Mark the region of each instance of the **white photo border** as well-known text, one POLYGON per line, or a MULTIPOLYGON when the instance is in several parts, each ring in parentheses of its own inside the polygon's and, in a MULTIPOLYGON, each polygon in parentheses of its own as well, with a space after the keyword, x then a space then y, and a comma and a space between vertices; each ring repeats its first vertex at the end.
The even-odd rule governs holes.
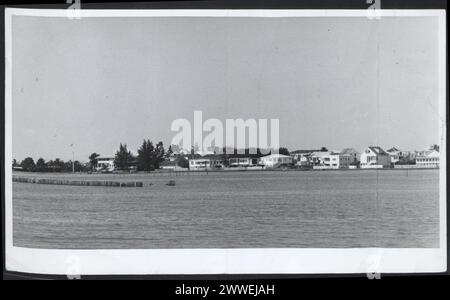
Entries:
MULTIPOLYGON (((261 17, 267 18, 288 17, 412 17, 430 16, 438 18, 439 28, 439 106, 440 168, 439 172, 440 196, 440 229, 439 234, 440 248, 247 248, 217 249, 146 249, 70 250, 38 249, 13 246, 12 165, 12 16, 68 17, 70 13, 65 9, 27 9, 5 8, 5 196, 5 266, 8 271, 61 275, 67 275, 73 267, 74 258, 77 263, 77 272, 82 275, 145 274, 256 274, 369 273, 416 273, 445 272, 447 268, 446 175, 446 16, 445 10, 363 10, 299 10, 247 9, 243 10, 227 9, 206 9, 194 10, 188 9, 112 10, 95 10, 81 9, 75 13, 79 18, 98 17, 261 17)), ((72 22, 77 22, 77 18, 72 18, 72 22)))

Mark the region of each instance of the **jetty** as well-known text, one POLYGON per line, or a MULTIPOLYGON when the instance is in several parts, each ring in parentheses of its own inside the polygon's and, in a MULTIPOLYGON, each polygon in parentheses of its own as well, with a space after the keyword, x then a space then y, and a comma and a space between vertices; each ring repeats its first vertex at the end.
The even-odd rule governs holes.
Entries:
POLYGON ((39 184, 60 185, 83 186, 94 186, 117 187, 143 187, 144 185, 142 181, 109 181, 77 180, 55 179, 39 178, 19 177, 13 176, 13 182, 17 182, 39 184))

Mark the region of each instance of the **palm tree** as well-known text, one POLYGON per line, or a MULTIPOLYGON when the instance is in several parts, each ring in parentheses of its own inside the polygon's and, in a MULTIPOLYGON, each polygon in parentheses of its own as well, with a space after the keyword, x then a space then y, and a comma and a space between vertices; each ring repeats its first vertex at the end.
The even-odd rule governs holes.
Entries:
POLYGON ((97 158, 101 155, 95 152, 93 153, 89 156, 90 167, 92 171, 97 165, 98 160, 97 158))

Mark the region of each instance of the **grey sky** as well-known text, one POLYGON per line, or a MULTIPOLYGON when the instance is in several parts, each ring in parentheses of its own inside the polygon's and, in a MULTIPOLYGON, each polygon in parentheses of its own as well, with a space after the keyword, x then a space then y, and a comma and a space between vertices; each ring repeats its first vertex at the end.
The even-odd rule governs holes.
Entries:
POLYGON ((171 122, 178 117, 193 120, 193 110, 203 110, 203 119, 212 118, 280 118, 280 143, 292 150, 326 146, 331 149, 351 147, 361 150, 368 145, 378 144, 383 147, 397 146, 404 149, 421 149, 438 142, 438 18, 424 17, 382 18, 378 21, 365 18, 88 18, 78 19, 13 16, 13 156, 19 160, 27 156, 35 157, 71 159, 70 144, 74 143, 75 159, 86 160, 90 153, 112 154, 121 142, 126 142, 131 149, 137 149, 143 138, 169 143, 175 133, 170 131, 171 122))

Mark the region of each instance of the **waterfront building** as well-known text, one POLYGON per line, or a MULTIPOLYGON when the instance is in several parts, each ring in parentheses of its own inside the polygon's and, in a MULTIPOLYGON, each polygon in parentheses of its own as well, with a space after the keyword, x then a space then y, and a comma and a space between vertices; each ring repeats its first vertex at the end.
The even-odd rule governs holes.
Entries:
POLYGON ((319 149, 317 150, 297 150, 290 152, 290 156, 292 157, 294 163, 298 166, 303 167, 307 167, 311 166, 311 154, 315 152, 320 152, 321 150, 319 149))
POLYGON ((259 161, 259 159, 254 157, 244 156, 233 155, 233 157, 229 158, 228 163, 229 161, 229 167, 247 167, 254 166, 258 165, 259 161))
POLYGON ((407 151, 398 149, 397 147, 393 147, 385 151, 389 154, 391 162, 393 165, 402 164, 402 165, 409 164, 414 164, 415 162, 416 152, 407 151))
POLYGON ((168 159, 170 160, 166 160, 160 163, 160 168, 166 170, 175 170, 177 167, 177 162, 176 160, 172 160, 168 159))
POLYGON ((385 151, 389 154, 391 163, 393 164, 397 164, 400 160, 400 150, 398 148, 394 147, 391 148, 385 151))
POLYGON ((429 150, 427 151, 421 155, 416 157, 416 166, 419 168, 439 168, 440 157, 440 153, 436 150, 429 150))
POLYGON ((223 168, 223 159, 216 155, 208 155, 203 157, 197 158, 189 159, 189 169, 192 170, 205 170, 218 169, 223 168))
POLYGON ((329 156, 332 152, 330 151, 319 151, 311 153, 311 154, 309 158, 310 162, 310 165, 313 166, 323 165, 324 163, 324 158, 329 156))
POLYGON ((309 167, 312 165, 311 162, 311 153, 306 153, 304 154, 296 155, 294 161, 295 164, 300 167, 309 167))
POLYGON ((113 155, 109 157, 99 157, 97 158, 97 162, 96 171, 104 171, 111 172, 115 170, 114 159, 113 155))
POLYGON ((345 148, 339 153, 342 155, 349 155, 350 157, 350 165, 355 165, 359 164, 360 160, 361 153, 356 150, 353 148, 345 148))
POLYGON ((365 149, 361 155, 361 159, 360 166, 362 168, 386 168, 391 166, 391 159, 388 153, 378 146, 370 146, 365 149))
POLYGON ((260 158, 260 164, 261 164, 268 168, 274 168, 279 167, 283 165, 288 165, 292 164, 293 160, 291 156, 289 156, 281 154, 272 154, 270 155, 264 156, 260 158))
POLYGON ((312 168, 317 169, 334 169, 349 168, 350 165, 353 161, 353 156, 349 154, 343 154, 336 152, 330 152, 326 154, 325 154, 320 157, 319 163, 312 168))

